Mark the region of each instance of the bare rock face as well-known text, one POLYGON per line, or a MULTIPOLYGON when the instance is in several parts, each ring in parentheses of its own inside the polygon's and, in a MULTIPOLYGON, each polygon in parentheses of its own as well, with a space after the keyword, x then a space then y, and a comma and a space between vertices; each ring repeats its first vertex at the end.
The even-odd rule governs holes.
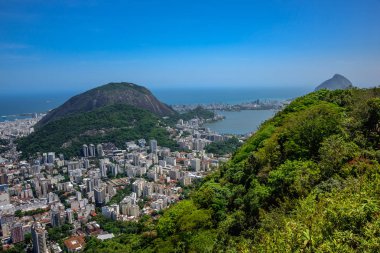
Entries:
POLYGON ((44 125, 50 122, 72 114, 91 111, 101 107, 118 104, 123 104, 135 106, 135 107, 147 110, 159 116, 169 116, 175 114, 175 112, 172 108, 158 100, 149 90, 142 86, 131 83, 121 82, 123 83, 110 83, 87 91, 71 98, 62 105, 51 111, 38 123, 37 127, 44 125))
POLYGON ((325 81, 323 83, 316 87, 315 91, 322 89, 334 90, 341 89, 348 89, 353 87, 352 83, 345 77, 344 76, 339 74, 335 74, 332 78, 325 81))

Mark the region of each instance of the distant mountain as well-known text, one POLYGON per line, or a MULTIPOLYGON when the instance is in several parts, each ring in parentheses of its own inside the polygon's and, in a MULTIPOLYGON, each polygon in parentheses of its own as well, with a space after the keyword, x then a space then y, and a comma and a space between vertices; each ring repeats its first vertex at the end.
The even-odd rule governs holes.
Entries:
POLYGON ((339 74, 335 74, 332 78, 325 81, 323 83, 316 87, 315 91, 322 89, 334 90, 341 89, 348 89, 353 87, 352 83, 345 77, 344 76, 339 74))
POLYGON ((135 107, 149 111, 158 116, 166 116, 175 115, 176 113, 172 108, 161 102, 146 88, 132 83, 123 82, 121 83, 110 83, 90 90, 71 98, 62 105, 51 111, 37 124, 37 128, 42 126, 48 123, 64 117, 78 113, 89 112, 102 107, 119 104, 135 106, 135 107))

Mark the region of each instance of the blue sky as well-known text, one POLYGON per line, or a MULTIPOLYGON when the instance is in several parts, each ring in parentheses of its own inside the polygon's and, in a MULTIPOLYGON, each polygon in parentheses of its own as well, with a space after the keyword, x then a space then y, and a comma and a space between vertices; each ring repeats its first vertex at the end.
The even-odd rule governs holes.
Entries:
POLYGON ((5 93, 22 90, 29 92, 83 90, 112 81, 130 81, 153 88, 162 87, 217 87, 308 86, 312 88, 336 73, 344 74, 357 86, 380 85, 380 0, 347 0, 343 1, 323 0, 275 0, 271 1, 227 0, 191 0, 144 0, 104 1, 54 0, 0 0, 0 92, 5 93))

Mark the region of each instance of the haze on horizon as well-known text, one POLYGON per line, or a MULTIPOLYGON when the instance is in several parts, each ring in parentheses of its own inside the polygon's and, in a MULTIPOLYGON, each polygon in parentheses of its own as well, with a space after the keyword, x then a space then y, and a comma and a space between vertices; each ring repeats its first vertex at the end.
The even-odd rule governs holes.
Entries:
POLYGON ((105 1, 56 0, 52 1, 34 0, 8 0, 0 2, 0 93, 78 90, 85 90, 108 82, 129 81, 152 88, 163 87, 258 87, 262 86, 303 87, 307 86, 313 88, 336 73, 343 74, 357 86, 380 85, 380 5, 380 0, 357 1, 297 0, 288 1, 278 0, 265 1, 229 0, 158 1, 154 0, 105 1))

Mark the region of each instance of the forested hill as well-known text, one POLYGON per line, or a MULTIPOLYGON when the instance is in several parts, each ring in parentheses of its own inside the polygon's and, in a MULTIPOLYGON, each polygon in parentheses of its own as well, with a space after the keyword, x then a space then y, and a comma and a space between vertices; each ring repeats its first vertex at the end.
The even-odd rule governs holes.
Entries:
POLYGON ((158 116, 172 116, 177 114, 172 108, 161 102, 146 88, 132 83, 122 82, 120 83, 111 83, 94 88, 71 98, 62 105, 51 111, 37 123, 36 128, 40 127, 48 123, 74 114, 88 112, 104 107, 118 104, 134 106, 138 108, 147 110, 158 116))
POLYGON ((160 145, 174 149, 178 146, 172 138, 166 128, 168 125, 172 126, 180 119, 189 120, 195 117, 205 119, 214 118, 214 113, 199 107, 182 114, 177 113, 172 108, 161 102, 145 87, 130 83, 110 83, 90 90, 71 98, 59 107, 51 111, 36 124, 36 131, 28 136, 18 140, 17 145, 24 158, 36 155, 37 152, 53 152, 61 153, 68 157, 78 156, 83 144, 113 143, 120 148, 124 148, 126 141, 135 141, 141 138, 148 139, 156 139, 160 145))
POLYGON ((321 90, 297 99, 271 119, 265 122, 256 133, 236 152, 231 160, 216 173, 208 178, 189 198, 170 208, 156 221, 145 216, 138 224, 125 226, 116 238, 102 242, 92 238, 88 242, 85 252, 171 252, 380 252, 380 150, 380 87, 366 90, 355 89, 330 91, 321 90))
POLYGON ((146 110, 128 105, 117 104, 99 108, 89 112, 82 113, 78 113, 55 120, 39 128, 33 133, 26 137, 19 139, 17 142, 18 149, 22 151, 24 157, 34 156, 38 152, 48 152, 52 151, 65 154, 66 157, 79 156, 82 144, 91 143, 95 144, 113 142, 118 148, 123 148, 126 141, 137 140, 141 138, 150 139, 157 139, 158 143, 163 146, 173 148, 176 144, 170 137, 168 131, 165 129, 166 125, 161 118, 146 110))
POLYGON ((71 114, 62 118, 52 121, 40 127, 33 133, 28 136, 17 140, 18 150, 22 151, 23 157, 27 158, 36 155, 37 152, 50 152, 52 151, 63 154, 67 157, 72 157, 80 155, 80 151, 83 144, 113 143, 120 148, 125 148, 125 141, 136 141, 141 138, 148 140, 152 139, 156 139, 160 146, 168 147, 175 151, 178 146, 165 127, 172 126, 180 119, 188 120, 195 117, 205 119, 214 118, 214 113, 200 107, 182 114, 176 113, 167 118, 162 118, 147 110, 124 104, 115 104, 98 108, 88 112, 71 114))

